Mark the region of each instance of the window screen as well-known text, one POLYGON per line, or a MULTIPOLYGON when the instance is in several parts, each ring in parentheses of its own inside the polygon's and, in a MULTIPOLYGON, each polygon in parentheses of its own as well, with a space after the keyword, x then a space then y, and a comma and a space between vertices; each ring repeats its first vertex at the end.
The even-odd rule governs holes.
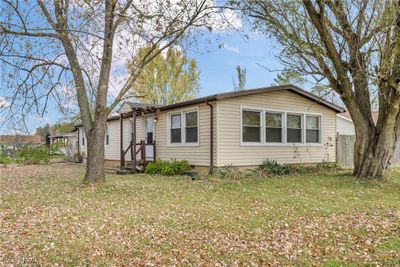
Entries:
POLYGON ((282 114, 280 113, 271 113, 267 112, 265 115, 265 119, 266 131, 265 136, 266 134, 266 142, 275 142, 279 143, 282 142, 282 114))
POLYGON ((261 136, 260 132, 261 128, 260 124, 261 120, 260 118, 261 113, 258 111, 251 111, 243 110, 242 113, 242 138, 243 142, 261 142, 261 136))
POLYGON ((287 117, 287 142, 290 143, 301 143, 302 141, 302 115, 288 114, 287 117))
POLYGON ((171 115, 171 143, 181 143, 181 114, 171 115))
POLYGON ((186 139, 186 143, 196 143, 198 140, 198 115, 197 111, 193 112, 189 112, 185 114, 186 125, 185 130, 186 139))
POLYGON ((306 118, 306 142, 309 143, 320 143, 320 117, 318 116, 311 116, 307 115, 306 118))

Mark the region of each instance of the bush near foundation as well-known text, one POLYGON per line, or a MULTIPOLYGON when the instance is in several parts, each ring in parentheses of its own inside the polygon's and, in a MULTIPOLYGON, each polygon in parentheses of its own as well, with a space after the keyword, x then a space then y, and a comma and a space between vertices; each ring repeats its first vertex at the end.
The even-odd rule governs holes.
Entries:
POLYGON ((183 160, 173 160, 169 161, 157 160, 159 161, 149 163, 146 167, 145 172, 145 173, 150 174, 160 174, 169 176, 176 175, 183 175, 190 170, 190 166, 188 162, 189 161, 183 160))

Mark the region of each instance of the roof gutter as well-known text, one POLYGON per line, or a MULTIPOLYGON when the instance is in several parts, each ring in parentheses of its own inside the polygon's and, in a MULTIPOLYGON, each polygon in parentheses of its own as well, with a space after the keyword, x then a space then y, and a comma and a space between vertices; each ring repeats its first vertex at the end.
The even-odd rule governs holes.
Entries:
POLYGON ((210 176, 213 172, 214 166, 214 156, 213 152, 214 148, 214 135, 213 137, 214 131, 214 107, 212 104, 211 105, 207 99, 204 103, 210 107, 210 161, 209 174, 210 176))

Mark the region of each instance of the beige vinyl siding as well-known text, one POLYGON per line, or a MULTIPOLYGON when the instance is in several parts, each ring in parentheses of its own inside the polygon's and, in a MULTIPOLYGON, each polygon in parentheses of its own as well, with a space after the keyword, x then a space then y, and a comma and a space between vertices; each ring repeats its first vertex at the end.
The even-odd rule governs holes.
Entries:
MULTIPOLYGON (((157 159, 168 160, 172 159, 183 160, 188 160, 190 165, 205 166, 210 166, 210 107, 205 104, 199 104, 169 111, 161 111, 156 114, 157 119, 155 136, 157 147, 157 159), (197 110, 199 111, 198 118, 199 121, 198 126, 198 145, 172 145, 167 141, 169 129, 167 129, 169 114, 172 113, 184 111, 197 110)), ((216 112, 214 112, 214 133, 216 133, 216 112)), ((214 149, 214 164, 216 161, 216 143, 214 149)), ((214 134, 214 143, 216 140, 216 134, 214 134)), ((211 103, 216 106, 215 102, 211 103)))
POLYGON ((120 122, 119 120, 115 120, 113 121, 109 121, 108 124, 109 139, 109 143, 108 147, 106 144, 105 149, 105 159, 108 160, 118 160, 120 159, 120 155, 119 151, 120 147, 119 139, 120 141, 119 135, 120 137, 120 122))
POLYGON ((282 163, 313 163, 320 162, 324 160, 335 161, 336 113, 332 110, 311 101, 294 93, 287 91, 276 91, 271 92, 221 100, 218 107, 218 166, 222 166, 230 164, 241 166, 249 166, 258 165, 267 158, 276 160, 282 163), (260 145, 252 146, 241 144, 241 107, 250 107, 254 108, 278 110, 290 112, 294 112, 317 113, 322 115, 322 145, 329 142, 331 146, 301 144, 297 146, 291 145, 260 145))

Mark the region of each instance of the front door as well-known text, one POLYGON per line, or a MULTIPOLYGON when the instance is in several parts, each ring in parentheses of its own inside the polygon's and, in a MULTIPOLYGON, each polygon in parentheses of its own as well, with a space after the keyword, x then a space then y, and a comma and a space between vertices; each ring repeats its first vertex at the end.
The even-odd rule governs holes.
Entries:
POLYGON ((154 115, 147 115, 145 118, 145 142, 146 156, 146 160, 153 160, 154 155, 152 154, 154 153, 153 146, 153 140, 155 140, 154 131, 154 115))

